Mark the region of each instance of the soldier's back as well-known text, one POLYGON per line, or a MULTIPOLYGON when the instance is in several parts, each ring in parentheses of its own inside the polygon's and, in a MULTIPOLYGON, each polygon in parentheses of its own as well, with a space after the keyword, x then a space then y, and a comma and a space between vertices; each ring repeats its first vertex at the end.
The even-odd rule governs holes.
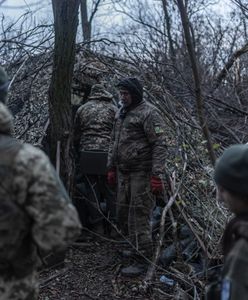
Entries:
POLYGON ((99 100, 91 100, 79 108, 77 115, 79 121, 77 130, 80 130, 80 146, 81 150, 97 150, 108 151, 109 141, 110 143, 110 137, 113 126, 114 118, 117 110, 115 106, 110 102, 99 100))
POLYGON ((37 248, 47 251, 51 251, 66 247, 69 241, 72 241, 80 232, 81 226, 75 209, 72 205, 68 196, 54 170, 47 156, 40 150, 28 144, 23 144, 10 136, 10 131, 7 125, 11 126, 11 117, 9 112, 4 105, 0 103, 0 231, 1 235, 0 246, 0 300, 13 300, 36 299, 38 294, 37 276, 36 272, 40 259, 37 253, 37 248))

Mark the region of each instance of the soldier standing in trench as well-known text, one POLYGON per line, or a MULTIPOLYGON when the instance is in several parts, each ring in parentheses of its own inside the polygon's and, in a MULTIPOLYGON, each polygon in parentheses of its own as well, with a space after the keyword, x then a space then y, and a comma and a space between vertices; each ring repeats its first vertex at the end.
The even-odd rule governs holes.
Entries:
MULTIPOLYGON (((165 181, 166 139, 166 129, 164 120, 157 109, 152 105, 143 100, 143 87, 137 78, 125 78, 117 84, 122 105, 116 117, 113 130, 108 159, 108 180, 110 185, 117 185, 117 223, 119 228, 124 235, 128 235, 131 242, 137 253, 152 259, 152 238, 150 220, 155 203, 154 195, 165 193, 165 181)), ((135 263, 134 265, 122 269, 122 275, 133 276, 141 274, 145 268, 144 264, 135 263)))
POLYGON ((40 261, 38 253, 38 249, 48 253, 52 251, 56 252, 65 248, 80 234, 81 226, 75 207, 72 204, 63 186, 51 164, 48 158, 41 150, 30 145, 22 143, 11 136, 13 128, 13 117, 5 104, 8 88, 8 77, 4 69, 0 67, 0 237, 0 300, 33 300, 38 299, 38 275, 36 271, 40 261))
MULTIPOLYGON (((113 97, 110 93, 105 90, 103 85, 99 84, 96 84, 92 86, 90 95, 87 102, 79 107, 75 116, 74 129, 74 146, 80 160, 80 171, 83 176, 85 200, 84 204, 78 203, 78 209, 84 224, 92 230, 100 232, 102 231, 103 224, 100 204, 106 204, 106 215, 111 222, 115 222, 115 206, 114 193, 108 185, 107 182, 107 158, 111 132, 113 127, 114 118, 117 110, 116 106, 112 103, 113 97)), ((78 202, 83 202, 81 198, 78 202)))

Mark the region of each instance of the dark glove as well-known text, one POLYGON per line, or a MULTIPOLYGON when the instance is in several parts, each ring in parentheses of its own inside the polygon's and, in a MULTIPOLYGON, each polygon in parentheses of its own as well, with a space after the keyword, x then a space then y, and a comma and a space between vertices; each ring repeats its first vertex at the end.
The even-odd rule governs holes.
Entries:
POLYGON ((113 187, 114 186, 115 186, 117 182, 116 177, 116 170, 112 169, 113 170, 109 170, 107 174, 107 180, 109 185, 113 187))
POLYGON ((162 180, 163 179, 159 179, 161 178, 155 176, 151 176, 150 182, 151 186, 151 190, 153 194, 158 194, 163 192, 164 190, 164 184, 162 180))

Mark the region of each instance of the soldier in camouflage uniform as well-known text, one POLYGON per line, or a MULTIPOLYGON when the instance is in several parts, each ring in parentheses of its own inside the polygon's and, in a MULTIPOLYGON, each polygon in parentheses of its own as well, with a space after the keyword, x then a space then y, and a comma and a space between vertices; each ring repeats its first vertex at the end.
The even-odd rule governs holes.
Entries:
POLYGON ((40 261, 37 249, 47 252, 63 249, 79 235, 81 227, 77 213, 46 155, 40 150, 28 144, 24 144, 12 137, 13 121, 12 115, 3 102, 6 100, 8 85, 8 77, 4 70, 0 67, 0 233, 1 237, 0 242, 0 299, 3 300, 33 300, 38 298, 38 277, 36 271, 40 261))
MULTIPOLYGON (((116 117, 111 142, 108 159, 108 176, 109 184, 113 185, 117 183, 117 223, 123 234, 128 235, 136 250, 142 252, 151 258, 152 253, 152 240, 150 220, 151 214, 155 205, 154 194, 160 194, 164 192, 165 174, 166 146, 166 132, 165 123, 159 111, 152 105, 143 100, 143 88, 140 82, 135 78, 126 78, 117 85, 119 89, 122 105, 116 117)), ((141 268, 136 267, 137 274, 141 272, 141 268)), ((127 270, 123 269, 123 275, 127 270)))
POLYGON ((223 243, 224 263, 220 281, 212 284, 207 291, 206 299, 211 300, 244 300, 248 299, 248 278, 247 274, 248 270, 248 183, 248 144, 244 145, 234 145, 225 150, 223 154, 217 162, 215 169, 214 178, 217 185, 217 197, 218 201, 224 202, 234 215, 234 217, 227 225, 222 239, 223 243))
MULTIPOLYGON (((83 155, 86 152, 95 153, 100 152, 105 153, 107 164, 107 156, 114 119, 117 110, 116 106, 112 103, 113 97, 109 92, 107 92, 101 84, 96 84, 92 86, 90 95, 87 103, 80 106, 76 114, 74 129, 74 144, 79 157, 83 155)), ((87 173, 83 172, 84 166, 81 166, 81 172, 84 174, 83 179, 85 185, 86 195, 86 211, 87 221, 84 221, 88 227, 95 230, 102 226, 102 216, 99 210, 100 208, 99 203, 106 203, 106 213, 110 220, 114 222, 115 216, 114 194, 108 185, 106 174, 93 174, 94 172, 87 173)), ((92 165, 96 162, 93 160, 92 165)))

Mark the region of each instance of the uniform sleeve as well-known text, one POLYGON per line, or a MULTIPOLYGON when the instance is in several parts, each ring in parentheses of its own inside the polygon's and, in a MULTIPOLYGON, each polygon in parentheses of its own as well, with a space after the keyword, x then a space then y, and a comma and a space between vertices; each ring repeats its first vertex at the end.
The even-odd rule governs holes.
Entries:
POLYGON ((227 257, 224 265, 222 278, 221 289, 221 300, 246 300, 248 296, 248 278, 247 274, 248 266, 248 255, 247 257, 248 249, 248 243, 244 239, 240 239, 233 248, 230 253, 227 257))
POLYGON ((73 143, 75 151, 77 152, 79 151, 80 141, 81 132, 80 131, 81 126, 80 121, 80 115, 81 109, 79 108, 76 113, 74 121, 74 130, 73 143))
POLYGON ((110 139, 109 149, 108 154, 107 169, 110 170, 116 168, 116 163, 115 156, 116 158, 115 147, 116 143, 115 139, 116 137, 117 123, 119 116, 120 110, 118 110, 115 106, 114 109, 114 115, 115 113, 113 120, 113 126, 110 139))
POLYGON ((152 149, 152 175, 162 177, 160 176, 165 177, 166 167, 166 155, 167 151, 166 146, 166 131, 165 124, 164 120, 157 110, 153 109, 149 114, 144 123, 144 130, 149 143, 151 145, 152 149))
POLYGON ((115 120, 111 134, 110 142, 109 147, 108 155, 107 168, 108 170, 112 169, 116 167, 115 162, 114 156, 115 156, 114 150, 115 140, 115 134, 116 122, 115 120))
POLYGON ((48 158, 43 152, 37 152, 36 155, 29 160, 28 166, 32 166, 32 169, 29 170, 32 175, 28 188, 27 201, 26 209, 28 213, 33 221, 32 230, 33 239, 40 248, 47 251, 60 249, 66 247, 71 242, 80 234, 81 226, 75 207, 73 206, 69 197, 48 158))

